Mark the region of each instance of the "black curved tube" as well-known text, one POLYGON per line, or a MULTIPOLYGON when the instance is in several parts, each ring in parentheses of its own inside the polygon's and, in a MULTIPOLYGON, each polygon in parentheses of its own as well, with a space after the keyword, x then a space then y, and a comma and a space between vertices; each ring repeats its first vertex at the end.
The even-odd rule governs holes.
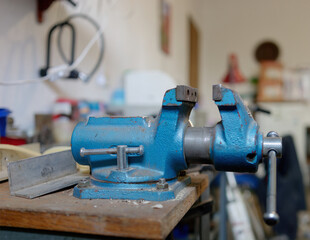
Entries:
POLYGON ((53 25, 48 34, 47 44, 46 63, 46 70, 50 68, 50 64, 51 46, 51 41, 52 35, 57 28, 60 27, 61 30, 64 26, 66 26, 70 27, 71 31, 71 59, 69 63, 71 65, 74 61, 75 54, 75 50, 76 34, 75 29, 73 25, 67 21, 53 25))

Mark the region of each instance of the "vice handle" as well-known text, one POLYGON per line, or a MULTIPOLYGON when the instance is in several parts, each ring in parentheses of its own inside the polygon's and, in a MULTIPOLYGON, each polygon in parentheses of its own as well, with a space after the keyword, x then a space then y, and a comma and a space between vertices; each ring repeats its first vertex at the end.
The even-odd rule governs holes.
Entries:
POLYGON ((144 153, 144 148, 142 144, 138 147, 129 147, 126 145, 119 145, 115 148, 111 148, 95 149, 89 149, 81 148, 80 151, 80 156, 83 157, 89 155, 102 155, 113 154, 117 154, 117 162, 118 170, 124 170, 128 169, 128 158, 127 154, 132 154, 143 155, 144 153))
POLYGON ((276 152, 273 150, 271 150, 268 155, 269 172, 268 177, 267 200, 266 198, 266 211, 264 215, 264 220, 266 224, 270 225, 274 225, 278 223, 279 219, 279 217, 276 211, 276 177, 277 163, 276 152))
POLYGON ((276 202, 277 180, 277 156, 281 156, 282 150, 282 143, 281 139, 276 132, 269 132, 264 140, 264 145, 265 149, 264 150, 265 154, 268 154, 268 183, 267 192, 266 207, 266 211, 264 215, 264 219, 265 223, 272 226, 278 223, 279 219, 279 216, 276 211, 276 202))

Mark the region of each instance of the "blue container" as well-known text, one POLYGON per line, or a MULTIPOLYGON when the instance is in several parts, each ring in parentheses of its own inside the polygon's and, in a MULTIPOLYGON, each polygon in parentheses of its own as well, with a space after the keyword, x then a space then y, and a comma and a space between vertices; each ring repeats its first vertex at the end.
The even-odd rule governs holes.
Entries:
POLYGON ((1 137, 5 137, 6 135, 6 128, 7 116, 12 112, 10 111, 9 110, 4 108, 0 108, 0 135, 1 137))

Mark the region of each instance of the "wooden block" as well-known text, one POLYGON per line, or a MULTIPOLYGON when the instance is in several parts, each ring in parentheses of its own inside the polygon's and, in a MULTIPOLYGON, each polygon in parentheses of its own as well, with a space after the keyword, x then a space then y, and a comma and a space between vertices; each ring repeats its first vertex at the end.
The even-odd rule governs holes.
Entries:
POLYGON ((9 186, 7 182, 0 184, 0 226, 27 228, 47 230, 113 236, 138 238, 145 239, 165 239, 173 229, 208 186, 208 179, 206 175, 200 174, 191 174, 192 180, 192 184, 184 189, 178 194, 176 199, 162 202, 145 201, 123 200, 96 199, 92 200, 83 200, 72 197, 73 189, 58 192, 34 199, 26 199, 10 196, 9 191, 9 186), (159 204, 159 207, 154 207, 159 204))

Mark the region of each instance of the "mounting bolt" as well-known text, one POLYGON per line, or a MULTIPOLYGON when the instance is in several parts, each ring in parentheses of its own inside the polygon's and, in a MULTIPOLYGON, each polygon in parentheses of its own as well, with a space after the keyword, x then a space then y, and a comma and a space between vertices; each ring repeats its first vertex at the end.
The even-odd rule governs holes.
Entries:
POLYGON ((267 137, 279 137, 278 133, 274 131, 270 131, 269 133, 268 131, 267 137))
POLYGON ((90 186, 90 179, 89 178, 85 178, 85 179, 80 180, 78 184, 78 187, 81 188, 85 188, 90 186))
POLYGON ((168 190, 169 186, 168 183, 167 183, 165 178, 160 178, 156 185, 157 190, 168 190))

